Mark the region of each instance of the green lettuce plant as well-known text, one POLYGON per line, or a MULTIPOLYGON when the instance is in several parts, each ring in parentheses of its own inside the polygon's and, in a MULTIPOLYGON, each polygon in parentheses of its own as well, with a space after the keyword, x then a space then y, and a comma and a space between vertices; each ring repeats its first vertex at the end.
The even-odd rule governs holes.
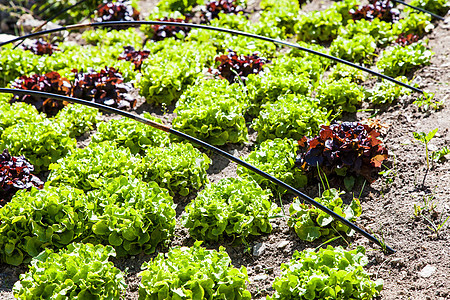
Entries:
POLYGON ((57 252, 47 249, 33 259, 27 273, 20 275, 20 281, 16 282, 13 288, 13 292, 14 296, 20 299, 96 299, 100 300, 115 299, 121 299, 125 292, 127 286, 124 273, 114 266, 112 262, 108 261, 109 257, 115 256, 115 251, 111 246, 107 246, 87 244, 81 244, 75 243, 70 245, 65 249, 57 252))
POLYGON ((410 11, 405 17, 401 19, 397 22, 393 24, 392 29, 393 29, 392 33, 396 36, 400 35, 402 32, 404 35, 411 34, 415 34, 419 36, 423 36, 425 34, 430 32, 435 27, 431 22, 431 16, 427 14, 415 11, 410 11))
POLYGON ((300 77, 308 76, 310 83, 314 83, 318 81, 320 77, 328 66, 321 58, 308 56, 296 56, 295 53, 297 52, 290 52, 293 54, 286 56, 280 56, 273 60, 271 65, 269 66, 271 73, 275 76, 302 76, 300 77))
POLYGON ((85 230, 85 221, 82 212, 86 205, 86 199, 83 192, 69 187, 55 187, 47 186, 44 190, 38 190, 32 187, 31 191, 22 190, 17 192, 10 202, 0 210, 0 256, 2 261, 12 265, 19 265, 23 262, 26 263, 46 248, 56 249, 65 247, 83 234, 85 230))
POLYGON ((300 16, 298 22, 295 26, 295 31, 297 35, 297 39, 302 41, 309 42, 313 41, 320 42, 324 42, 329 41, 337 37, 339 27, 341 26, 343 19, 342 15, 334 9, 328 9, 323 11, 314 11, 300 16))
MULTIPOLYGON (((97 131, 92 138, 92 142, 97 143, 105 141, 114 141, 119 146, 123 146, 129 148, 132 154, 138 154, 136 153, 144 154, 146 149, 153 147, 160 147, 167 146, 170 142, 168 134, 152 127, 128 118, 122 118, 118 119, 113 119, 107 122, 101 122, 98 126, 97 131)), ((148 113, 144 113, 143 117, 156 122, 163 123, 160 119, 152 116, 148 113)))
POLYGON ((168 240, 172 237, 175 227, 175 211, 173 201, 167 190, 161 188, 154 182, 147 183, 132 177, 120 176, 106 180, 104 186, 87 193, 86 216, 86 230, 83 236, 83 242, 99 243, 112 245, 119 256, 127 255, 134 255, 144 252, 148 254, 153 253, 158 245, 167 245, 168 240))
POLYGON ((258 114, 263 104, 276 102, 279 96, 291 94, 305 95, 309 94, 312 89, 308 73, 301 73, 297 75, 286 73, 280 73, 271 72, 269 68, 266 68, 264 73, 256 75, 252 74, 247 77, 246 86, 249 99, 250 105, 247 111, 252 116, 258 114))
POLYGON ((281 265, 281 276, 276 278, 273 284, 275 291, 274 295, 268 298, 269 300, 282 299, 351 299, 371 299, 380 294, 383 287, 383 281, 379 279, 375 281, 370 280, 370 275, 362 268, 368 263, 368 259, 365 254, 365 250, 361 245, 353 250, 345 250, 340 246, 335 248, 328 246, 327 248, 316 251, 308 249, 301 252, 295 251, 292 259, 289 263, 281 265))
MULTIPOLYGON (((327 237, 342 233, 346 234, 349 236, 353 235, 354 231, 319 209, 307 204, 301 203, 297 197, 291 205, 289 209, 290 216, 288 221, 288 225, 293 228, 301 240, 303 240, 311 242, 321 237, 327 237)), ((344 192, 340 192, 333 188, 331 189, 325 190, 320 198, 315 198, 315 201, 325 206, 336 213, 352 222, 361 215, 362 209, 359 201, 356 197, 349 205, 344 205, 340 195, 344 192)))
POLYGON ((260 188, 256 182, 250 180, 238 178, 224 178, 218 182, 210 185, 199 193, 199 194, 185 209, 186 213, 183 218, 183 226, 189 229, 191 237, 200 240, 217 242, 219 239, 228 238, 232 238, 243 242, 249 235, 259 235, 263 233, 270 233, 272 229, 269 218, 275 215, 281 210, 269 200, 272 194, 269 190, 264 190, 260 188))
POLYGON ((82 33, 82 37, 88 43, 93 45, 104 46, 114 46, 118 48, 125 46, 132 46, 135 48, 141 48, 142 44, 142 38, 138 31, 134 28, 131 28, 118 30, 107 28, 97 28, 94 30, 88 30, 82 33))
POLYGON ((350 38, 340 37, 342 36, 337 37, 331 44, 329 54, 355 63, 370 64, 375 56, 376 44, 375 39, 369 35, 358 34, 350 38))
POLYGON ((384 51, 379 59, 376 64, 377 68, 384 74, 391 77, 404 76, 409 72, 421 66, 430 64, 431 57, 434 53, 426 48, 425 44, 421 42, 419 42, 403 47, 398 45, 384 51))
POLYGON ((247 300, 251 299, 251 294, 246 288, 246 282, 248 278, 246 269, 243 265, 240 269, 233 268, 231 260, 223 247, 220 247, 219 251, 205 249, 200 246, 201 242, 196 242, 193 247, 177 247, 172 249, 166 254, 160 254, 152 260, 142 265, 143 271, 139 274, 142 278, 139 288, 139 299, 147 300, 154 299, 226 299, 247 300))
POLYGON ((191 191, 200 189, 204 184, 208 182, 206 170, 209 168, 211 161, 207 155, 202 153, 197 149, 193 147, 191 143, 174 143, 169 146, 162 148, 152 148, 147 150, 146 155, 143 159, 143 169, 144 167, 143 177, 145 181, 156 181, 160 186, 169 190, 172 195, 176 193, 186 197, 191 191))
POLYGON ((373 38, 377 45, 384 46, 388 45, 394 38, 394 34, 392 32, 392 24, 381 20, 378 17, 370 21, 363 19, 355 21, 353 20, 349 20, 346 26, 340 27, 338 35, 348 39, 352 39, 356 36, 364 35, 365 37, 369 37, 373 38))
POLYGON ((364 73, 360 70, 356 69, 353 67, 344 64, 338 63, 334 66, 334 67, 330 69, 330 72, 327 78, 327 81, 331 82, 333 81, 337 81, 343 78, 350 78, 350 81, 356 83, 362 83, 365 79, 366 78, 364 73))
POLYGON ((294 34, 294 27, 297 21, 298 16, 300 12, 300 7, 298 2, 294 2, 287 0, 275 1, 277 0, 263 0, 260 4, 261 9, 263 10, 260 17, 260 22, 268 24, 272 24, 282 29, 284 35, 290 35, 294 34))
POLYGON ((176 101, 187 87, 194 84, 197 78, 201 77, 204 67, 211 64, 216 50, 212 47, 206 47, 200 43, 194 42, 185 42, 178 40, 166 39, 156 43, 150 47, 151 55, 142 63, 142 79, 137 83, 140 89, 139 93, 146 98, 147 102, 159 105, 163 104, 170 105, 176 101))
POLYGON ((185 91, 177 104, 175 111, 177 116, 173 121, 173 128, 198 138, 214 145, 222 145, 228 143, 233 143, 246 142, 248 134, 244 116, 244 112, 248 104, 247 96, 244 92, 241 86, 237 83, 229 84, 227 80, 204 80, 200 84, 192 86, 185 91))
MULTIPOLYGON (((445 16, 446 14, 450 9, 450 4, 448 1, 444 0, 412 0, 410 4, 412 5, 426 10, 441 16, 445 16)), ((407 11, 412 12, 413 10, 407 7, 407 11)))
MULTIPOLYGON (((0 132, 2 132, 7 128, 12 126, 18 123, 24 123, 37 122, 41 121, 45 118, 45 114, 40 114, 32 105, 22 102, 18 102, 11 104, 7 102, 0 102, 0 132)), ((7 98, 9 102, 10 97, 7 97, 7 98)), ((2 95, 7 95, 6 93, 2 95)))
POLYGON ((320 107, 318 101, 304 96, 291 94, 284 96, 280 96, 276 102, 264 104, 259 114, 258 118, 254 120, 253 127, 258 133, 257 143, 268 139, 283 138, 290 138, 299 140, 306 136, 312 136, 317 134, 321 125, 328 125, 329 112, 325 109, 320 107))
POLYGON ((70 151, 74 149, 76 144, 76 140, 70 137, 68 133, 58 124, 46 119, 44 119, 36 122, 24 123, 18 123, 5 129, 1 136, 0 149, 9 149, 10 153, 15 156, 20 155, 24 155, 30 163, 34 165, 36 173, 47 170, 50 164, 67 155, 70 151))
POLYGON ((76 137, 80 136, 89 130, 93 130, 95 125, 99 120, 99 114, 98 109, 91 108, 84 105, 76 104, 70 104, 62 109, 55 117, 53 121, 61 125, 62 130, 65 130, 70 137, 76 137))
MULTIPOLYGON (((277 178, 286 183, 295 187, 304 187, 308 181, 306 177, 299 168, 295 168, 295 163, 298 147, 297 141, 288 138, 283 139, 277 138, 273 140, 267 140, 263 142, 244 159, 245 161, 277 178)), ((245 168, 238 166, 237 173, 240 177, 252 179, 256 181, 263 189, 269 188, 273 191, 279 193, 285 193, 286 190, 276 185, 267 179, 245 168)))
POLYGON ((360 106, 363 100, 365 95, 364 90, 361 86, 356 83, 352 82, 351 78, 347 77, 334 81, 324 81, 318 89, 317 93, 317 97, 321 105, 330 109, 336 112, 340 110, 347 112, 356 112, 357 106, 360 106))
MULTIPOLYGON (((412 92, 406 88, 392 82, 385 80, 380 81, 382 82, 377 82, 374 87, 369 93, 367 99, 372 103, 376 105, 390 104, 399 99, 401 96, 410 94, 412 92)), ((398 80, 405 83, 408 83, 408 79, 403 76, 395 78, 398 80)))
POLYGON ((108 178, 115 178, 121 175, 140 177, 142 165, 141 159, 131 154, 130 149, 122 147, 120 149, 114 142, 106 141, 97 144, 93 143, 87 147, 82 149, 77 149, 63 159, 51 165, 48 180, 50 184, 55 186, 66 185, 72 186, 83 190, 88 191, 104 186, 105 182, 108 178))

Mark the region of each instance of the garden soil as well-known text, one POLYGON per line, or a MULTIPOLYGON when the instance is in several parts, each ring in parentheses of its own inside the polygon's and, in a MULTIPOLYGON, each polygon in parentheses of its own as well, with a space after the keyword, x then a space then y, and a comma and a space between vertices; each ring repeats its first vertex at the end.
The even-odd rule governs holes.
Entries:
MULTIPOLYGON (((330 244, 354 248, 358 245, 366 246, 369 263, 366 269, 372 274, 373 279, 384 279, 384 288, 379 299, 422 299, 439 300, 450 299, 450 220, 439 228, 450 215, 450 156, 438 162, 433 162, 428 171, 425 156, 425 147, 413 139, 413 132, 428 132, 438 127, 438 132, 429 145, 430 150, 434 151, 450 144, 450 19, 447 14, 447 21, 435 22, 436 29, 425 37, 429 39, 429 46, 435 53, 429 65, 414 72, 413 77, 420 88, 435 94, 435 99, 443 102, 443 108, 437 111, 420 109, 412 103, 418 95, 404 97, 396 104, 381 110, 368 109, 352 115, 344 115, 341 120, 362 121, 373 115, 382 123, 389 126, 385 131, 382 138, 391 155, 387 166, 391 171, 370 184, 357 183, 357 191, 354 196, 360 196, 363 212, 356 224, 372 234, 397 251, 393 254, 385 254, 380 248, 359 235, 347 240, 339 239, 330 244)), ((294 252, 319 247, 322 242, 308 243, 301 241, 287 225, 286 218, 281 217, 273 220, 273 233, 250 239, 246 245, 235 246, 230 240, 215 244, 202 244, 208 248, 217 249, 221 246, 225 247, 235 267, 246 266, 250 280, 248 287, 254 299, 262 299, 273 293, 272 283, 280 273, 281 264, 289 262, 294 252)), ((142 263, 151 259, 155 255, 140 255, 127 258, 113 260, 116 266, 127 273, 128 288, 124 299, 137 299, 140 279, 138 275, 142 263)), ((27 269, 23 266, 16 267, 0 264, 0 299, 13 299, 12 286, 27 269)), ((223 177, 236 177, 236 165, 218 156, 209 154, 213 161, 209 174, 210 181, 215 182, 223 177)), ((195 195, 188 198, 176 199, 178 223, 175 236, 170 246, 191 246, 193 242, 187 230, 180 226, 180 219, 185 207, 195 195)), ((161 117, 168 123, 174 118, 173 107, 164 112, 149 106, 141 99, 137 112, 148 111, 161 117)), ((240 146, 232 145, 223 148, 236 156, 246 156, 252 149, 256 136, 252 133, 249 143, 240 146)), ((324 9, 330 2, 314 1, 305 6, 305 10, 324 9)), ((320 190, 319 183, 303 191, 311 197, 318 197, 320 190)), ((155 1, 141 1, 141 7, 144 14, 149 12, 155 5, 155 1)), ((285 196, 279 201, 287 215, 292 198, 285 196)), ((90 137, 86 136, 79 141, 79 146, 84 146, 90 137)), ((353 195, 348 191, 343 197, 349 201, 353 195)), ((258 8, 258 1, 253 1, 251 5, 258 8)), ((257 14, 251 18, 257 20, 257 14)))

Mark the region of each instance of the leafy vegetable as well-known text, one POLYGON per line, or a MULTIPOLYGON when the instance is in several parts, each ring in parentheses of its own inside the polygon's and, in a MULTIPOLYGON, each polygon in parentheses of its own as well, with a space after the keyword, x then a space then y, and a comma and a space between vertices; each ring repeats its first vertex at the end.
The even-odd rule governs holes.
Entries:
POLYGON ((177 193, 183 196, 187 196, 191 191, 200 189, 204 184, 208 182, 206 171, 212 161, 189 143, 173 143, 169 147, 161 148, 152 148, 147 150, 147 156, 142 160, 146 171, 143 176, 146 181, 156 181, 160 186, 168 189, 171 194, 177 193))
POLYGON ((409 33, 415 34, 419 36, 423 36, 426 33, 430 32, 435 26, 431 23, 431 16, 424 13, 411 12, 401 19, 397 23, 393 24, 393 33, 396 37, 401 34, 411 34, 409 33))
POLYGON ((321 105, 330 109, 336 112, 340 110, 348 112, 356 112, 356 107, 359 106, 364 98, 364 92, 363 88, 356 83, 352 82, 351 78, 346 77, 338 80, 334 81, 329 80, 322 83, 317 92, 317 97, 321 105))
MULTIPOLYGON (((35 74, 30 77, 25 76, 25 75, 16 80, 11 84, 11 88, 47 92, 66 96, 70 95, 71 87, 71 83, 66 78, 62 78, 58 72, 51 72, 44 75, 35 74)), ((49 98, 45 99, 44 98, 30 95, 22 95, 24 96, 15 95, 11 101, 12 102, 24 102, 33 105, 39 112, 43 112, 50 116, 56 115, 68 102, 64 101, 65 102, 54 100, 49 98)))
POLYGON ((353 20, 357 20, 364 19, 371 21, 377 18, 383 21, 387 22, 394 23, 398 21, 400 17, 400 12, 398 9, 394 8, 394 4, 389 0, 369 0, 369 5, 360 6, 356 9, 352 9, 348 12, 352 15, 353 20))
POLYGON ((329 246, 316 252, 315 250, 308 249, 301 252, 295 251, 292 259, 289 263, 281 265, 281 277, 276 278, 273 286, 275 293, 272 297, 268 297, 269 300, 281 299, 371 299, 382 291, 383 281, 379 279, 375 281, 370 280, 370 275, 362 268, 369 262, 365 254, 365 249, 361 246, 349 251, 345 250, 341 247, 335 247, 329 246))
POLYGON ((13 195, 19 190, 25 189, 29 190, 33 187, 40 189, 42 189, 44 184, 37 176, 31 174, 34 170, 34 166, 29 163, 23 156, 15 157, 10 155, 7 149, 4 149, 0 156, 0 208, 10 201, 13 195))
MULTIPOLYGON (((139 16, 140 14, 138 10, 131 5, 131 1, 123 0, 118 0, 114 2, 106 2, 98 6, 96 11, 96 15, 95 22, 123 21, 130 21, 139 20, 139 16)), ((121 27, 119 26, 115 26, 111 28, 120 29, 121 27)))
POLYGON ((344 38, 352 39, 356 36, 360 36, 363 35, 367 37, 370 36, 374 39, 377 44, 381 46, 386 46, 391 42, 394 37, 392 30, 393 24, 383 21, 378 18, 373 19, 375 20, 370 21, 363 19, 355 21, 353 20, 349 20, 346 26, 339 28, 339 36, 346 37, 344 38))
MULTIPOLYGON (((277 138, 273 140, 267 140, 263 142, 253 151, 249 154, 245 161, 265 172, 266 172, 284 182, 295 187, 303 187, 307 184, 307 179, 299 169, 295 167, 295 160, 298 147, 293 139, 281 139, 277 138)), ((256 181, 263 189, 268 188, 278 193, 285 193, 286 191, 268 180, 259 175, 240 166, 238 166, 237 173, 240 177, 252 179, 256 181)))
POLYGON ((426 159, 427 169, 428 170, 429 168, 429 152, 428 147, 429 143, 433 137, 434 137, 438 130, 438 128, 435 128, 435 129, 427 133, 423 132, 413 132, 413 138, 425 145, 426 154, 425 152, 426 159))
POLYGON ((263 10, 260 17, 260 22, 264 24, 272 24, 283 30, 283 35, 290 35, 294 34, 294 28, 297 21, 298 16, 300 12, 300 7, 298 1, 280 0, 264 0, 260 2, 260 6, 263 10))
POLYGON ((245 179, 237 178, 224 178, 218 182, 209 186, 200 192, 198 196, 185 208, 186 214, 183 218, 183 225, 189 229, 191 237, 199 240, 210 241, 216 241, 228 237, 241 241, 246 239, 250 235, 259 235, 262 233, 269 233, 273 230, 269 219, 280 211, 275 204, 270 201, 271 192, 260 188, 256 182, 245 179))
POLYGON ((338 30, 343 20, 342 15, 337 11, 331 8, 323 11, 314 11, 307 14, 301 15, 298 22, 295 26, 295 31, 297 34, 297 39, 303 41, 308 42, 313 41, 324 42, 329 41, 333 39, 337 36, 338 30))
POLYGON ((250 74, 247 78, 246 82, 246 86, 250 102, 250 106, 247 112, 251 115, 257 115, 261 109, 263 104, 276 102, 278 98, 289 94, 304 95, 309 94, 312 89, 309 78, 309 74, 305 73, 295 74, 291 74, 285 73, 279 74, 272 72, 267 67, 261 75, 250 74))
MULTIPOLYGON (((5 129, 18 123, 24 123, 37 122, 41 121, 45 118, 45 114, 40 114, 33 106, 25 103, 19 102, 11 104, 3 102, 0 102, 0 132, 3 132, 5 129)), ((2 95, 6 95, 5 100, 9 101, 10 97, 7 93, 2 95)))
MULTIPOLYGON (((145 30, 149 36, 151 36, 152 40, 156 41, 160 41, 168 38, 175 37, 173 38, 183 39, 187 35, 191 28, 187 27, 174 26, 170 25, 153 25, 149 28, 152 30, 145 30)), ((158 18, 157 21, 175 22, 180 23, 186 23, 186 19, 182 18, 162 17, 164 18, 158 18)))
POLYGON ((74 69, 75 75, 75 79, 73 84, 72 93, 73 97, 87 100, 121 109, 126 109, 134 107, 136 104, 136 100, 130 95, 132 86, 130 83, 125 83, 121 73, 112 67, 107 67, 99 72, 94 71, 93 69, 89 69, 85 72, 74 69))
POLYGON ((163 0, 158 2, 157 6, 157 10, 165 12, 165 11, 170 12, 178 11, 182 13, 186 13, 191 11, 193 7, 197 6, 198 5, 203 4, 203 1, 197 0, 163 0))
POLYGON ((194 84, 197 78, 201 76, 202 70, 208 62, 212 61, 213 56, 215 52, 213 48, 205 46, 195 42, 185 42, 167 39, 166 40, 157 42, 154 50, 147 60, 144 61, 142 67, 142 76, 141 80, 138 84, 140 89, 140 95, 144 96, 149 103, 162 104, 170 104, 176 101, 185 89, 189 86, 194 84))
POLYGON ((1 136, 0 149, 8 148, 12 155, 24 155, 29 162, 34 165, 37 173, 47 170, 48 166, 68 154, 68 152, 74 149, 76 144, 76 140, 69 137, 69 134, 63 130, 61 126, 47 119, 35 122, 27 123, 18 123, 6 129, 1 136))
POLYGON ((120 176, 106 180, 104 186, 87 194, 86 217, 87 221, 86 230, 83 236, 83 242, 99 243, 112 245, 119 256, 127 255, 136 255, 142 252, 149 254, 154 252, 157 246, 161 244, 166 245, 169 239, 173 235, 175 227, 175 213, 173 202, 167 190, 161 188, 154 182, 146 183, 132 177, 120 176))
POLYGON ((358 83, 362 83, 365 79, 365 75, 361 70, 355 69, 356 68, 344 64, 338 63, 332 68, 331 67, 327 80, 329 82, 337 81, 343 78, 349 78, 351 82, 358 83))
POLYGON ((101 300, 112 299, 120 299, 125 292, 127 285, 125 281, 124 274, 107 259, 111 256, 115 256, 115 251, 109 246, 105 247, 101 245, 94 246, 90 244, 77 244, 73 243, 67 248, 56 253, 51 250, 47 249, 34 259, 32 261, 28 272, 20 275, 20 280, 14 285, 13 290, 14 296, 21 299, 97 299, 101 300))
MULTIPOLYGON (((76 23, 87 17, 93 13, 93 11, 103 2, 100 0, 88 0, 81 3, 74 9, 68 10, 67 13, 59 15, 57 18, 61 21, 64 21, 70 24, 76 23)), ((61 11, 77 3, 77 0, 48 0, 44 2, 39 2, 39 5, 33 6, 32 9, 39 17, 45 20, 50 18, 54 16, 61 11)))
MULTIPOLYGON (((213 0, 206 2, 204 7, 202 7, 201 12, 201 18, 202 22, 209 23, 212 19, 219 18, 219 14, 235 14, 242 13, 244 8, 240 6, 237 0, 213 0)), ((245 5, 245 0, 244 3, 245 5)))
POLYGON ((369 35, 359 34, 361 35, 356 35, 349 39, 338 36, 331 44, 329 54, 352 62, 357 63, 370 64, 372 60, 375 55, 376 45, 375 39, 369 35))
POLYGON ((27 41, 23 44, 21 46, 22 49, 30 51, 34 54, 37 55, 42 55, 46 54, 48 55, 52 55, 54 51, 59 51, 54 44, 47 42, 40 38, 40 39, 33 40, 29 40, 27 41))
POLYGON ((215 58, 215 61, 220 63, 217 68, 209 71, 215 75, 218 75, 221 79, 225 79, 232 83, 234 82, 245 81, 247 77, 251 74, 259 74, 262 70, 263 65, 267 62, 265 58, 259 57, 257 53, 248 56, 246 55, 239 55, 235 52, 229 49, 227 55, 223 54, 215 58))
MULTIPOLYGON (((388 104, 392 103, 401 97, 401 96, 411 94, 410 90, 392 82, 385 80, 380 81, 382 82, 377 82, 374 87, 370 92, 368 99, 371 103, 376 104, 374 105, 388 104)), ((406 77, 401 76, 396 78, 398 80, 402 82, 409 83, 406 77)))
POLYGON ((317 134, 321 125, 328 124, 329 112, 325 109, 321 108, 316 100, 304 96, 292 95, 280 96, 276 102, 264 104, 258 117, 253 124, 253 128, 258 132, 257 143, 267 139, 284 138, 300 139, 305 135, 309 136, 317 134))
MULTIPOLYGON (((353 235, 354 231, 324 212, 319 209, 307 204, 302 203, 296 198, 289 208, 290 216, 288 222, 289 226, 294 228, 300 239, 311 242, 321 237, 325 237, 332 236, 341 232, 350 236, 353 235)), ((334 189, 325 190, 320 198, 313 199, 336 213, 352 222, 353 222, 360 216, 362 211, 360 203, 357 198, 353 198, 353 201, 348 205, 344 205, 340 195, 343 193, 333 188, 334 189)))
POLYGON ((86 204, 85 196, 83 192, 69 187, 55 187, 47 186, 42 190, 38 190, 32 187, 31 191, 22 190, 17 192, 10 202, 0 210, 0 255, 2 261, 12 265, 19 265, 23 262, 26 263, 46 248, 51 249, 56 249, 64 247, 82 235, 85 230, 85 222, 81 213, 86 204))
MULTIPOLYGON (((409 3, 412 5, 421 8, 434 13, 441 16, 445 16, 446 14, 450 9, 450 4, 448 1, 444 0, 414 0, 409 3)), ((408 8, 408 10, 412 11, 413 10, 408 8)))
MULTIPOLYGON (((113 119, 107 122, 103 122, 99 124, 96 133, 91 140, 95 143, 99 143, 103 141, 114 141, 119 146, 124 146, 129 148, 132 154, 138 154, 136 153, 144 154, 146 149, 153 147, 161 147, 169 145, 169 137, 166 133, 152 127, 128 118, 122 118, 118 119, 113 119)), ((161 123, 163 122, 158 118, 152 116, 147 112, 143 116, 148 119, 161 123)))
POLYGON ((58 123, 59 123, 63 131, 67 131, 70 137, 76 137, 80 136, 86 132, 93 129, 99 118, 99 114, 98 109, 92 108, 84 105, 78 104, 69 104, 62 109, 55 117, 53 120, 58 123))
POLYGON ((118 30, 107 28, 98 27, 93 30, 87 30, 82 34, 82 38, 86 40, 86 42, 93 45, 102 46, 113 46, 116 48, 119 46, 129 46, 137 48, 142 46, 142 38, 139 32, 134 28, 130 28, 118 30))
POLYGON ((137 157, 133 156, 128 148, 119 148, 115 143, 108 141, 96 144, 94 142, 87 147, 82 149, 78 148, 65 158, 50 166, 50 173, 48 179, 50 185, 64 186, 68 185, 87 191, 99 188, 104 185, 106 180, 110 178, 115 178, 122 175, 127 176, 135 175, 136 177, 140 177, 141 160, 137 157))
POLYGON ((381 70, 385 75, 393 77, 402 76, 406 75, 409 72, 423 65, 429 65, 431 57, 434 53, 426 48, 426 47, 423 43, 419 42, 403 47, 399 45, 395 46, 390 49, 384 51, 379 59, 376 64, 377 68, 381 70))
POLYGON ((283 75, 284 76, 302 76, 300 77, 308 76, 310 83, 315 83, 320 77, 324 71, 328 67, 327 63, 326 66, 320 58, 312 58, 309 56, 299 57, 294 54, 287 56, 281 56, 273 60, 273 63, 269 67, 272 73, 277 76, 283 75))
POLYGON ((406 35, 402 33, 402 34, 399 35, 395 41, 395 43, 404 47, 408 45, 410 45, 416 42, 418 42, 419 38, 417 35, 411 33, 407 35, 406 35))
POLYGON ((355 122, 344 122, 340 123, 335 123, 328 126, 323 126, 317 137, 310 139, 303 138, 299 143, 302 148, 297 164, 304 172, 311 172, 316 170, 318 166, 327 174, 334 173, 341 176, 353 174, 365 176, 364 177, 372 182, 372 173, 378 173, 378 170, 381 166, 383 160, 387 159, 388 155, 388 151, 382 146, 382 142, 377 138, 380 134, 376 131, 368 126, 355 122))
POLYGON ((142 265, 143 271, 138 275, 142 277, 139 289, 139 299, 228 299, 247 300, 251 299, 251 294, 246 288, 246 282, 248 278, 246 269, 243 265, 240 269, 233 268, 231 264, 231 260, 223 247, 220 247, 219 251, 209 250, 200 247, 201 242, 196 242, 193 247, 179 247, 171 249, 166 255, 161 253, 151 261, 142 265))
POLYGON ((177 116, 173 121, 173 127, 195 137, 214 145, 222 145, 228 143, 247 142, 247 129, 244 117, 244 112, 248 102, 247 98, 242 88, 238 83, 230 84, 225 80, 204 80, 199 85, 195 85, 189 88, 184 92, 179 101, 175 110, 177 116))

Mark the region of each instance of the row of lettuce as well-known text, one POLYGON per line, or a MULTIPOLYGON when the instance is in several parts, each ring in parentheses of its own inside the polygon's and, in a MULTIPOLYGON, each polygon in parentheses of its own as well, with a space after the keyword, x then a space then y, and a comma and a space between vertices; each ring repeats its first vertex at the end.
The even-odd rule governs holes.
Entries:
MULTIPOLYGON (((176 214, 172 195, 184 196, 204 188, 186 208, 181 222, 196 240, 214 242, 227 237, 244 242, 249 236, 272 232, 270 220, 281 212, 273 202, 273 195, 284 192, 265 179, 239 167, 237 179, 227 178, 209 185, 206 174, 211 160, 196 148, 143 125, 124 119, 99 122, 96 110, 75 105, 66 106, 56 116, 48 118, 30 105, 22 103, 8 104, 9 97, 0 96, 0 149, 8 149, 14 155, 24 155, 36 168, 36 172, 49 171, 48 181, 43 190, 19 191, 7 205, 0 209, 0 253, 2 261, 14 265, 31 262, 30 269, 14 287, 14 294, 21 299, 47 298, 57 295, 82 298, 119 299, 126 289, 124 274, 107 261, 109 256, 151 253, 170 242, 175 230, 176 214), (76 148, 76 138, 97 126, 97 130, 87 148, 76 148)), ((36 56, 28 51, 7 47, 0 50, 0 68, 4 85, 22 75, 43 74, 54 70, 70 80, 74 78, 73 69, 113 67, 120 70, 127 81, 134 81, 148 102, 159 105, 176 104, 175 128, 216 145, 247 142, 248 132, 245 117, 253 119, 252 126, 258 133, 258 146, 245 160, 295 187, 306 186, 306 177, 299 168, 294 168, 299 139, 317 134, 320 127, 342 111, 354 112, 364 99, 376 104, 391 103, 408 91, 387 82, 379 82, 369 91, 360 86, 365 76, 349 68, 296 50, 280 56, 273 44, 208 31, 192 30, 182 40, 170 39, 146 44, 150 52, 139 73, 132 63, 117 59, 125 45, 140 48, 141 38, 133 29, 119 31, 98 30, 85 32, 84 38, 94 46, 80 46, 62 43, 59 51, 51 55, 36 56), (214 57, 229 48, 243 55, 258 51, 271 60, 262 74, 248 76, 244 84, 215 79, 203 80, 205 69, 215 67, 214 57)), ((412 32, 422 34, 432 27, 429 17, 409 11, 399 23, 391 24, 381 21, 351 21, 343 14, 358 3, 351 1, 338 2, 327 10, 298 17, 299 7, 288 2, 276 6, 274 1, 262 1, 261 23, 252 23, 242 15, 223 15, 212 24, 283 39, 293 34, 303 41, 332 41, 329 49, 304 43, 307 47, 357 62, 371 64, 379 49, 387 46, 402 33, 412 32), (372 38, 361 38, 361 34, 370 34, 372 38)), ((224 298, 251 299, 245 286, 248 278, 245 268, 235 269, 225 251, 204 250, 197 242, 194 247, 173 249, 144 264, 139 294, 142 299, 224 298)), ((300 295, 305 299, 341 298, 370 299, 381 291, 382 281, 373 282, 362 267, 368 262, 361 247, 351 251, 329 247, 321 250, 295 253, 291 262, 282 266, 282 275, 274 281, 274 299, 289 299, 300 295)), ((351 235, 351 231, 320 211, 297 201, 290 206, 289 224, 301 239, 309 241, 341 232, 351 235)), ((389 76, 403 76, 418 66, 428 63, 431 53, 421 41, 405 47, 399 45, 386 48, 376 62, 376 66, 389 76)), ((329 189, 317 200, 352 221, 362 213, 358 199, 345 206, 337 190, 329 189)), ((177 16, 176 11, 187 12, 194 3, 174 1, 162 1, 153 16, 177 16)))

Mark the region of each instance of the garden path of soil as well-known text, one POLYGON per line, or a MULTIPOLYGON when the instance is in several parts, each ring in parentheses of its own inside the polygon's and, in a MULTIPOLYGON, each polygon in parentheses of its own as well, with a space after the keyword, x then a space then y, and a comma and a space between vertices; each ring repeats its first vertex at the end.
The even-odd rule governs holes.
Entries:
MULTIPOLYGON (((363 212, 356 224, 379 237, 396 250, 395 254, 387 255, 362 236, 356 236, 350 243, 350 249, 362 244, 366 247, 369 260, 368 270, 373 274, 373 278, 382 278, 385 286, 379 299, 428 299, 439 300, 450 299, 450 220, 436 234, 430 228, 443 222, 450 214, 450 159, 434 164, 427 173, 424 146, 414 142, 412 131, 428 131, 439 127, 438 135, 431 141, 431 149, 435 150, 450 145, 450 22, 447 15, 447 21, 437 23, 433 32, 427 36, 430 48, 435 52, 430 65, 415 72, 414 76, 422 89, 436 94, 435 98, 445 104, 441 111, 422 112, 412 103, 418 95, 404 98, 397 104, 379 112, 376 117, 382 122, 391 124, 383 139, 390 152, 390 166, 392 170, 390 179, 382 177, 364 188, 361 199, 363 212), (427 207, 435 206, 434 210, 415 217, 414 206, 427 207)), ((288 228, 284 219, 274 219, 274 229, 272 233, 249 241, 248 245, 236 246, 222 242, 236 267, 246 266, 250 277, 249 288, 255 300, 273 294, 272 284, 275 277, 280 275, 280 265, 289 261, 294 252, 317 247, 320 243, 307 243, 300 241, 294 232, 288 228)), ((140 279, 137 275, 143 262, 155 256, 141 255, 113 261, 117 267, 128 272, 127 278, 128 288, 125 299, 137 299, 140 279)), ((0 299, 13 299, 11 288, 21 273, 26 272, 26 267, 16 267, 0 264, 0 299)), ((221 178, 235 176, 236 165, 212 154, 213 164, 209 171, 211 182, 221 178)), ((193 244, 186 229, 178 225, 171 246, 189 246, 193 244)), ((251 143, 243 146, 229 146, 224 148, 236 156, 246 155, 251 149, 251 143)), ((178 222, 188 199, 175 199, 178 204, 177 211, 178 222)), ((141 1, 141 10, 146 13, 154 6, 155 1, 141 1)), ((307 5, 308 10, 324 8, 329 2, 314 2, 307 5)), ((304 192, 313 197, 318 196, 318 187, 310 187, 304 192)), ((373 111, 356 113, 356 120, 366 119, 373 111)), ((284 196, 282 200, 286 215, 291 200, 284 196)), ((347 246, 341 239, 331 244, 347 246)), ((219 244, 210 245, 204 244, 208 248, 217 249, 219 244)), ((142 110, 157 111, 143 104, 142 110)), ((174 117, 171 113, 163 117, 169 121, 174 117)), ((254 143, 254 134, 251 139, 254 143)))

